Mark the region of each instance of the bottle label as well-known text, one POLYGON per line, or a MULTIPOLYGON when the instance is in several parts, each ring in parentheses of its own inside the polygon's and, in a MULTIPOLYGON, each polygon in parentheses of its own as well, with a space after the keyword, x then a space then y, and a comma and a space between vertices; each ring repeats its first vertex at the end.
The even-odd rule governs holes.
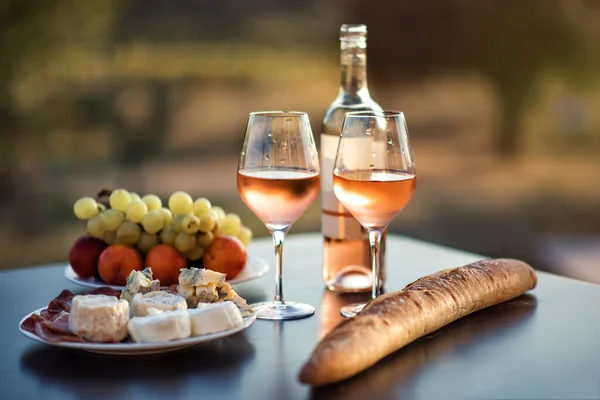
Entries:
POLYGON ((362 235, 362 227, 358 222, 343 206, 338 200, 333 191, 333 174, 335 158, 340 137, 332 135, 321 134, 321 179, 322 201, 322 232, 325 237, 340 239, 360 238, 362 235))
MULTIPOLYGON (((387 164, 386 149, 386 143, 375 140, 371 137, 360 136, 345 139, 344 144, 344 164, 347 169, 381 169, 386 168, 387 164)), ((337 199, 333 191, 333 175, 335 159, 340 136, 321 134, 321 180, 322 202, 322 209, 329 212, 335 213, 350 214, 337 199)))
POLYGON ((322 216, 322 233, 325 237, 337 239, 355 239, 364 237, 363 229, 359 222, 350 214, 330 214, 324 210, 322 216))
MULTIPOLYGON (((333 191, 333 173, 336 154, 340 137, 321 133, 321 180, 322 202, 322 232, 323 236, 340 239, 362 238, 364 230, 360 224, 338 200, 333 191)), ((379 143, 368 137, 357 137, 345 140, 344 163, 348 168, 355 169, 370 165, 374 168, 381 168, 385 166, 385 143, 379 143)))

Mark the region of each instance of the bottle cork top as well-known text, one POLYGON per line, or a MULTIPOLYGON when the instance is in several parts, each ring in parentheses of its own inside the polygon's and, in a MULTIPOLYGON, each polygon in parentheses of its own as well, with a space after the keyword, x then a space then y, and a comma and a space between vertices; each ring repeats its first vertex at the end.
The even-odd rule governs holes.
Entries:
POLYGON ((358 36, 366 35, 367 31, 367 26, 364 24, 343 24, 340 29, 340 33, 343 35, 347 35, 349 36, 360 35, 358 36))

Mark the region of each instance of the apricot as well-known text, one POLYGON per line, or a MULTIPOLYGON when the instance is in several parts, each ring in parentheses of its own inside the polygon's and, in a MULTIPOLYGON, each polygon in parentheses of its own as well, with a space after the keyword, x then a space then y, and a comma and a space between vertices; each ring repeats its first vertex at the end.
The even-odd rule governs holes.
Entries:
POLYGON ((186 258, 173 247, 166 244, 161 244, 156 246, 155 246, 147 253, 145 261, 145 268, 152 268, 153 278, 160 281, 161 286, 167 286, 178 283, 178 278, 180 273, 180 269, 187 267, 187 263, 186 258))
POLYGON ((102 280, 108 284, 113 285, 119 285, 124 286, 128 275, 134 270, 142 270, 144 265, 142 257, 139 251, 135 248, 120 244, 114 244, 106 248, 101 254, 98 261, 98 271, 102 280))
POLYGON ((226 274, 226 279, 230 280, 235 278, 243 269, 247 260, 247 252, 241 241, 235 237, 229 236, 217 236, 208 247, 203 257, 203 267, 215 271, 226 274))
POLYGON ((98 261, 101 254, 107 246, 103 241, 89 236, 83 236, 76 241, 71 248, 69 254, 69 263, 78 276, 84 278, 94 277, 97 275, 98 267, 98 261))

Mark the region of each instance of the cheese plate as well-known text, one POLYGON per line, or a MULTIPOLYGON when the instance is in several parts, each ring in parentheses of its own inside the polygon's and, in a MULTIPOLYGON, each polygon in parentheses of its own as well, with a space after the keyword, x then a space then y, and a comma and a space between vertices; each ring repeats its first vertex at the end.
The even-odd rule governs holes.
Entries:
MULTIPOLYGON (((234 285, 253 280, 261 277, 267 273, 269 269, 268 263, 264 260, 260 258, 248 255, 246 264, 238 276, 231 280, 227 280, 227 283, 234 285)), ((64 276, 68 281, 81 286, 90 288, 109 287, 116 290, 123 290, 125 286, 109 285, 95 278, 82 278, 78 276, 70 265, 67 265, 64 270, 64 276)), ((161 287, 164 289, 168 287, 161 287)))
POLYGON ((243 319, 243 324, 236 328, 203 335, 165 342, 149 343, 138 343, 132 342, 110 343, 76 342, 50 342, 22 328, 23 322, 33 314, 38 314, 47 307, 43 307, 28 314, 19 322, 19 329, 21 333, 29 339, 49 345, 80 350, 97 354, 130 356, 154 354, 170 352, 194 346, 201 343, 213 341, 239 332, 247 328, 256 320, 257 314, 255 313, 243 319))

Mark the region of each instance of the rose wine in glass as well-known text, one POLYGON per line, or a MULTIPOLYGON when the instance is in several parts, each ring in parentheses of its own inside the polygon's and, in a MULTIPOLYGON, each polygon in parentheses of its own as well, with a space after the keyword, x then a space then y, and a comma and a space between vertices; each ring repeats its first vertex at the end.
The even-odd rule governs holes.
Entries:
POLYGON ((298 219, 317 197, 320 185, 320 173, 317 153, 307 114, 299 112, 257 112, 250 114, 239 165, 237 179, 238 192, 245 203, 256 216, 264 223, 271 233, 274 242, 276 263, 275 295, 272 302, 252 304, 261 319, 282 320, 307 317, 314 313, 314 308, 307 304, 284 301, 282 283, 282 252, 285 236, 293 224, 298 219))
POLYGON ((399 171, 356 171, 358 172, 342 173, 334 176, 334 185, 337 197, 343 202, 348 210, 368 229, 377 229, 387 225, 408 203, 412 197, 416 186, 415 175, 399 171))
POLYGON ((294 170, 262 170, 247 170, 238 172, 238 189, 241 197, 254 214, 271 229, 290 226, 297 220, 313 201, 318 193, 320 180, 318 172, 314 172, 294 170))
MULTIPOLYGON (((344 206, 360 223, 368 231, 371 250, 372 272, 372 299, 376 298, 380 291, 379 278, 380 261, 379 250, 382 235, 391 221, 408 203, 412 197, 416 187, 416 180, 414 160, 408 137, 408 132, 403 113, 394 111, 347 112, 344 122, 333 171, 333 186, 335 195, 344 206)), ((349 317, 356 315, 367 304, 354 304, 341 308, 342 316, 349 317)))

